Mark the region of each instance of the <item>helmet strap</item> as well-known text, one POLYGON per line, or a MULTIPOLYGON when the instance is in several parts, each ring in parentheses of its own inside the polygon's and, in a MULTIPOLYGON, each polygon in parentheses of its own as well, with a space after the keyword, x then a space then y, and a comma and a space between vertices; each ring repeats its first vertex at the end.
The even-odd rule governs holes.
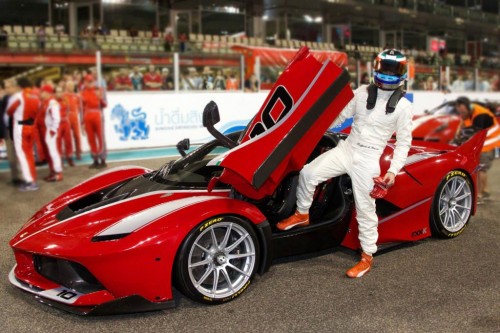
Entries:
MULTIPOLYGON (((400 100, 405 94, 407 92, 402 88, 404 87, 400 87, 395 90, 389 99, 386 105, 386 115, 394 112, 397 105, 400 100)), ((367 110, 372 110, 375 106, 377 98, 378 87, 372 83, 367 87, 368 95, 366 106, 367 110)))
POLYGON ((394 112, 397 105, 401 98, 405 95, 406 91, 401 87, 397 89, 396 89, 389 99, 386 106, 386 114, 388 114, 394 112))
POLYGON ((372 83, 367 86, 368 95, 366 107, 369 110, 373 109, 375 106, 377 98, 377 94, 378 88, 374 83, 372 83))

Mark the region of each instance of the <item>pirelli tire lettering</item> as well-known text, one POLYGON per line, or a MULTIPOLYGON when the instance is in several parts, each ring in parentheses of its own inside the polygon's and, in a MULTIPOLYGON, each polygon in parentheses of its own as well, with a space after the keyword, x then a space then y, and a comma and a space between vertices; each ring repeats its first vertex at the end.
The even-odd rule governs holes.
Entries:
POLYGON ((225 302, 230 301, 239 296, 246 290, 249 285, 250 285, 251 281, 249 280, 239 291, 229 297, 223 299, 222 301, 225 302))
POLYGON ((473 185, 468 174, 461 170, 453 170, 446 174, 437 188, 433 200, 430 215, 430 224, 432 235, 442 238, 453 238, 458 236, 463 233, 467 226, 471 217, 475 193, 473 185))
POLYGON ((463 178, 467 178, 467 174, 465 172, 458 170, 457 170, 449 172, 446 176, 446 180, 448 180, 452 177, 457 176, 457 175, 463 177, 463 178))
POLYGON ((244 219, 236 216, 225 215, 213 217, 201 223, 189 233, 179 250, 174 267, 174 284, 182 293, 195 301, 207 304, 221 304, 232 300, 240 296, 249 286, 259 266, 260 258, 260 246, 258 237, 251 223, 244 219))
POLYGON ((448 234, 447 237, 452 238, 459 236, 462 232, 463 234, 463 231, 466 229, 467 225, 466 226, 457 232, 448 234))
MULTIPOLYGON (((251 283, 250 279, 239 291, 228 297, 222 299, 221 302, 227 302, 232 300, 241 295, 248 287, 251 283)), ((209 302, 217 301, 210 297, 206 296, 205 297, 204 295, 203 300, 209 302)))
POLYGON ((221 217, 217 218, 215 218, 210 220, 202 225, 199 230, 200 232, 202 231, 213 224, 219 222, 223 220, 223 218, 221 217))

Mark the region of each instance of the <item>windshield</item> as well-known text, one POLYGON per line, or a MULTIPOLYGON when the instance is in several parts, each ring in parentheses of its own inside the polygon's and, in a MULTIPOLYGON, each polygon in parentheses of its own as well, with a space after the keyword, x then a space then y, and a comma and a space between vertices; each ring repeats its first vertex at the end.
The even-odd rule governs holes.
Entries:
MULTIPOLYGON (((208 162, 217 156, 229 150, 229 148, 223 146, 216 140, 201 146, 184 157, 174 161, 167 161, 161 168, 154 172, 152 177, 154 181, 166 184, 174 184, 184 186, 206 187, 212 177, 219 176, 223 169, 221 166, 207 166, 208 162)), ((233 140, 237 138, 239 133, 227 135, 233 140)))
POLYGON ((458 115, 458 112, 455 107, 454 103, 451 103, 444 106, 434 114, 441 115, 458 115))
POLYGON ((458 115, 458 112, 455 107, 455 102, 453 101, 451 102, 446 102, 431 110, 426 112, 426 113, 430 114, 439 115, 458 115))

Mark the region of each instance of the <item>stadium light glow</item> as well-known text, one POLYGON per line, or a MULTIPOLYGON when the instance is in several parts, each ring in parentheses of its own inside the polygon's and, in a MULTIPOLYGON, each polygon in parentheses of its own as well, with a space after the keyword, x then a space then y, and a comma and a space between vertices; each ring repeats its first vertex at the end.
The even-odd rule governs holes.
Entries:
POLYGON ((323 22, 323 18, 321 16, 317 16, 313 18, 312 16, 308 15, 303 15, 304 18, 306 22, 311 23, 319 23, 323 22))
POLYGON ((122 4, 126 2, 126 0, 102 0, 102 2, 106 4, 106 3, 109 4, 122 4))

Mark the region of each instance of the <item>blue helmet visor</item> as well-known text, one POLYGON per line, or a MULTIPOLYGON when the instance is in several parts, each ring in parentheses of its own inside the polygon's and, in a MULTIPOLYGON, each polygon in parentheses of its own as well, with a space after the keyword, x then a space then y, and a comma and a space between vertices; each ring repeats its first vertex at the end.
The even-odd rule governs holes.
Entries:
POLYGON ((406 72, 406 64, 393 60, 384 59, 380 60, 381 59, 376 59, 374 62, 374 69, 375 71, 383 74, 392 75, 396 75, 401 76, 405 74, 406 72))
POLYGON ((379 72, 375 72, 374 75, 381 83, 388 84, 393 84, 398 83, 401 81, 401 77, 400 76, 384 74, 379 72))

